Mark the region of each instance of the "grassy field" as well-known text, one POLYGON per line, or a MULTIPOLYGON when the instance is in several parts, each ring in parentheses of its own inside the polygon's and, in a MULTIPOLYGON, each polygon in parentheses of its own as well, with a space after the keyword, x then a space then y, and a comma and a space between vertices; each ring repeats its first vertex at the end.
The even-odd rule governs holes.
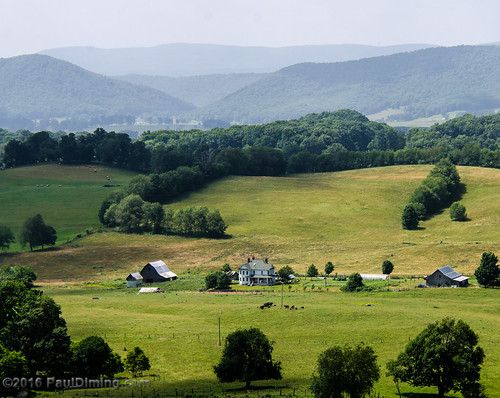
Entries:
MULTIPOLYGON (((101 202, 111 192, 127 185, 129 181, 136 173, 103 166, 68 166, 53 164, 41 165, 8 169, 0 171, 0 223, 12 229, 16 237, 24 221, 38 213, 43 215, 45 223, 54 227, 58 235, 58 244, 72 238, 88 229, 96 228, 100 225, 97 215, 101 202), (104 187, 104 185, 115 185, 115 187, 104 187)), ((11 251, 17 251, 21 249, 18 244, 11 245, 11 251)))
MULTIPOLYGON (((432 166, 394 166, 334 173, 298 175, 287 177, 227 177, 166 206, 175 209, 196 205, 219 209, 229 227, 227 231, 232 237, 220 240, 184 238, 171 236, 129 235, 110 232, 93 234, 44 252, 7 254, 0 257, 2 263, 32 265, 43 280, 97 280, 124 277, 130 272, 137 271, 148 261, 162 259, 177 273, 203 271, 218 268, 227 261, 235 269, 250 255, 268 258, 278 268, 289 264, 298 272, 304 272, 312 262, 321 270, 327 261, 333 261, 337 273, 366 272, 379 272, 383 260, 390 258, 395 265, 394 273, 402 275, 425 275, 444 265, 449 265, 470 276, 477 267, 482 253, 486 251, 500 252, 500 170, 470 167, 457 168, 468 190, 463 199, 471 221, 452 223, 446 210, 421 224, 421 229, 414 231, 402 230, 400 222, 401 212, 413 190, 428 173, 432 166)), ((17 213, 18 221, 32 213, 45 213, 42 207, 47 207, 47 222, 55 227, 75 222, 72 233, 97 224, 96 214, 103 196, 112 188, 102 188, 101 181, 97 180, 70 198, 57 200, 58 206, 51 206, 47 201, 23 203, 11 197, 6 199, 10 210, 2 209, 2 218, 17 213), (82 199, 85 189, 90 193, 82 199)), ((101 178, 90 170, 83 168, 81 172, 94 179, 101 178)), ((125 173, 120 175, 124 183, 131 176, 125 173)), ((41 193, 30 185, 23 189, 41 193)))
MULTIPOLYGON (((162 294, 136 295, 137 289, 122 289, 116 290, 69 285, 46 287, 46 292, 60 304, 72 338, 77 340, 93 334, 101 335, 123 357, 129 349, 139 345, 151 359, 152 371, 137 379, 153 380, 153 374, 160 376, 145 393, 154 391, 170 395, 192 394, 191 389, 197 394, 221 393, 225 389, 229 394, 244 395, 243 383, 219 384, 211 368, 220 359, 221 349, 218 345, 218 319, 220 315, 222 337, 239 328, 258 327, 275 343, 273 357, 282 362, 284 380, 254 382, 255 386, 268 387, 254 391, 252 395, 285 395, 295 393, 300 396, 312 395, 306 390, 318 355, 332 344, 363 343, 373 346, 382 369, 382 377, 376 385, 376 391, 382 397, 397 397, 397 391, 391 379, 385 376, 385 364, 403 350, 409 339, 413 337, 429 323, 448 316, 463 319, 477 332, 486 355, 481 377, 490 398, 500 397, 500 342, 498 335, 500 324, 500 308, 498 304, 498 290, 472 288, 464 289, 413 289, 387 292, 357 293, 339 293, 337 287, 329 285, 329 291, 305 291, 299 286, 284 289, 284 304, 299 306, 298 310, 280 309, 281 291, 279 287, 265 290, 259 294, 221 294, 174 291, 162 294), (278 305, 262 311, 258 306, 269 300, 278 305)), ((401 391, 411 397, 427 397, 436 393, 436 388, 415 388, 403 383, 401 391)), ((113 391, 112 397, 123 392, 113 391)), ((129 396, 130 389, 122 393, 129 396)), ((448 394, 449 398, 461 395, 448 394)))
MULTIPOLYGON (((500 326, 499 291, 482 289, 414 289, 421 280, 394 280, 393 290, 351 294, 339 293, 340 282, 329 282, 327 292, 322 281, 304 281, 284 291, 284 303, 305 308, 294 311, 280 309, 281 289, 275 288, 252 293, 250 288, 242 288, 238 294, 196 293, 203 284, 203 273, 227 262, 235 269, 250 255, 268 258, 278 268, 288 264, 301 273, 313 262, 321 270, 328 260, 336 266, 334 273, 369 272, 379 273, 382 261, 388 258, 395 264, 394 276, 425 275, 444 265, 450 264, 459 272, 471 275, 484 251, 500 252, 500 170, 469 167, 457 168, 468 190, 463 198, 470 220, 466 222, 451 222, 447 210, 422 223, 417 231, 401 230, 400 213, 413 191, 433 166, 398 166, 322 174, 296 175, 284 178, 256 177, 227 177, 165 206, 176 209, 194 205, 219 209, 228 226, 229 239, 214 240, 163 236, 118 234, 110 231, 85 235, 85 229, 98 227, 97 212, 103 198, 116 187, 104 188, 106 174, 111 176, 111 184, 125 186, 134 173, 101 168, 94 174, 93 168, 47 165, 2 171, 0 175, 0 224, 14 228, 28 217, 40 212, 57 230, 62 243, 51 250, 0 254, 0 263, 30 265, 36 270, 44 290, 60 304, 72 338, 76 340, 95 334, 105 337, 114 350, 125 356, 124 349, 139 345, 150 356, 153 368, 144 378, 154 378, 153 391, 171 395, 219 394, 228 389, 230 394, 247 395, 240 383, 221 386, 211 370, 222 352, 218 342, 218 319, 221 315, 223 337, 239 327, 257 326, 275 342, 274 356, 283 363, 284 380, 254 383, 263 388, 252 392, 252 396, 305 394, 318 354, 332 344, 363 342, 373 346, 379 358, 383 375, 376 388, 381 397, 397 397, 394 385, 385 375, 385 362, 396 357, 408 341, 430 322, 450 316, 466 320, 478 334, 487 355, 482 376, 490 397, 500 397, 500 345, 497 337, 500 326), (165 286, 165 294, 137 295, 135 289, 124 289, 124 279, 128 273, 140 270, 146 262, 163 259, 181 279, 165 286), (266 311, 257 308, 269 300, 279 305, 266 311), (84 232, 83 238, 73 239, 75 235, 84 232), (35 188, 42 183, 50 187, 35 188)), ((436 392, 431 388, 418 389, 402 385, 407 397, 427 397, 436 392)), ((100 393, 131 397, 131 390, 100 393)))

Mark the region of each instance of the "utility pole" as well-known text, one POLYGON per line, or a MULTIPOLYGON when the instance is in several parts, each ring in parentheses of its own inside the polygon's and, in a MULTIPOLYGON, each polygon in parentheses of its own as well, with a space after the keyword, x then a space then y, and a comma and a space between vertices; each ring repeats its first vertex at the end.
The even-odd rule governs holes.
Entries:
POLYGON ((281 310, 283 307, 283 284, 284 286, 283 282, 281 282, 282 288, 281 303, 281 310))
POLYGON ((221 317, 219 313, 218 322, 218 330, 219 334, 218 345, 220 348, 221 344, 221 319, 220 319, 221 317))

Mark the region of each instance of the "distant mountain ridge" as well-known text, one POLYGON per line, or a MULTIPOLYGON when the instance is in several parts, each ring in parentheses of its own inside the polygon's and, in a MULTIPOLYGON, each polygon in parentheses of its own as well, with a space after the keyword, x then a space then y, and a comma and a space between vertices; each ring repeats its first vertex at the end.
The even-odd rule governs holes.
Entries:
MULTIPOLYGON (((34 119, 69 118, 96 123, 101 118, 107 118, 112 121, 114 116, 120 120, 154 116, 169 117, 194 109, 194 106, 154 89, 116 80, 87 71, 70 63, 46 56, 34 54, 4 59, 0 59, 0 124, 4 127, 11 127, 12 120, 27 122, 34 119)), ((18 125, 14 128, 28 128, 18 125)))
POLYGON ((424 48, 435 47, 430 44, 407 44, 381 47, 353 44, 296 46, 284 47, 250 47, 207 44, 166 44, 153 47, 131 48, 103 49, 92 47, 70 47, 45 50, 39 53, 70 62, 90 71, 110 76, 117 76, 133 74, 176 77, 215 74, 246 73, 265 73, 274 72, 284 67, 303 62, 337 62, 418 50, 424 48))
POLYGON ((213 118, 244 123, 263 123, 279 119, 293 119, 312 112, 331 111, 344 108, 354 109, 368 115, 387 110, 398 110, 393 117, 406 120, 454 111, 468 112, 478 114, 491 113, 500 108, 500 46, 460 46, 432 48, 412 52, 336 63, 303 63, 284 68, 214 103, 190 113, 188 117, 213 118))

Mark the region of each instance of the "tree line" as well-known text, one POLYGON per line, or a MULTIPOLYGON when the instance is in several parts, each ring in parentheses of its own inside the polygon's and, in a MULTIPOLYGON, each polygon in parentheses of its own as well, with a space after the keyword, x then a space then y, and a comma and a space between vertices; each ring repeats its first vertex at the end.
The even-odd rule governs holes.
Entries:
POLYGON ((218 210, 211 210, 206 207, 192 207, 181 209, 176 212, 171 209, 165 210, 159 202, 154 203, 143 200, 139 195, 125 191, 110 194, 102 203, 98 216, 103 225, 114 228, 119 232, 132 233, 140 233, 149 232, 155 234, 168 234, 199 237, 220 238, 224 236, 227 227, 218 210))
MULTIPOLYGON (((379 155, 372 155, 365 159, 357 152, 381 152, 394 153, 394 164, 434 163, 426 150, 434 149, 441 157, 448 156, 457 164, 500 168, 500 114, 478 117, 467 115, 433 126, 429 129, 411 128, 406 134, 383 123, 371 122, 364 115, 350 109, 308 115, 298 119, 258 125, 240 125, 204 131, 200 130, 178 131, 165 130, 152 132, 146 130, 137 141, 132 141, 127 134, 111 132, 98 128, 92 133, 55 133, 44 131, 33 134, 25 130, 13 133, 0 129, 0 143, 7 137, 11 138, 5 146, 3 163, 8 168, 37 162, 58 161, 65 163, 84 163, 95 161, 155 173, 162 173, 183 166, 191 167, 199 165, 205 174, 209 174, 219 152, 225 149, 244 149, 252 147, 262 147, 282 151, 286 165, 274 164, 271 173, 329 171, 390 164, 391 160, 386 160, 380 164, 379 155), (335 166, 321 155, 335 154, 339 152, 343 154, 335 166), (397 153, 411 148, 417 151, 397 153), (307 162, 306 166, 300 167, 302 161, 307 162)), ((259 175, 270 172, 268 168, 252 167, 252 153, 242 152, 251 163, 243 161, 236 167, 237 173, 259 175)), ((273 157, 275 153, 269 152, 266 157, 273 157)), ((227 152, 223 158, 230 156, 227 152)))

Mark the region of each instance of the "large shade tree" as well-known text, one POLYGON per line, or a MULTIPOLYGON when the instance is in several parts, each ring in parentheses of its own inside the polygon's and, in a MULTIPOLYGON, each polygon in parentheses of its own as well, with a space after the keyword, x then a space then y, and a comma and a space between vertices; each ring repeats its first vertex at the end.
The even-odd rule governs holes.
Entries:
POLYGON ((464 393, 473 390, 478 390, 478 382, 480 378, 480 371, 484 358, 484 353, 482 348, 478 346, 478 335, 463 321, 446 318, 429 325, 412 340, 408 344, 403 352, 399 354, 398 359, 389 361, 387 365, 388 375, 392 376, 397 385, 401 382, 406 382, 414 386, 436 386, 438 390, 438 397, 443 398, 446 393, 452 390, 464 393))
POLYGON ((22 226, 19 237, 20 244, 24 247, 29 244, 31 252, 34 247, 41 246, 43 250, 45 245, 55 245, 57 237, 56 230, 52 226, 46 225, 41 215, 39 214, 27 219, 22 226))
POLYGON ((214 368, 215 373, 220 382, 227 382, 240 381, 245 382, 245 387, 248 388, 253 380, 281 379, 281 363, 273 360, 272 355, 273 348, 272 344, 264 333, 257 328, 250 328, 235 331, 227 336, 222 356, 220 361, 214 368))
POLYGON ((347 395, 353 398, 358 398, 363 397, 369 394, 373 388, 374 384, 380 377, 380 368, 377 362, 377 358, 372 347, 361 344, 354 346, 334 346, 328 349, 319 355, 315 372, 312 377, 312 382, 310 388, 316 398, 341 398, 347 395))
POLYGON ((479 267, 475 271, 474 275, 475 275, 479 284, 487 287, 497 285, 499 284, 500 269, 498 263, 498 257, 492 252, 483 252, 481 260, 479 267))

